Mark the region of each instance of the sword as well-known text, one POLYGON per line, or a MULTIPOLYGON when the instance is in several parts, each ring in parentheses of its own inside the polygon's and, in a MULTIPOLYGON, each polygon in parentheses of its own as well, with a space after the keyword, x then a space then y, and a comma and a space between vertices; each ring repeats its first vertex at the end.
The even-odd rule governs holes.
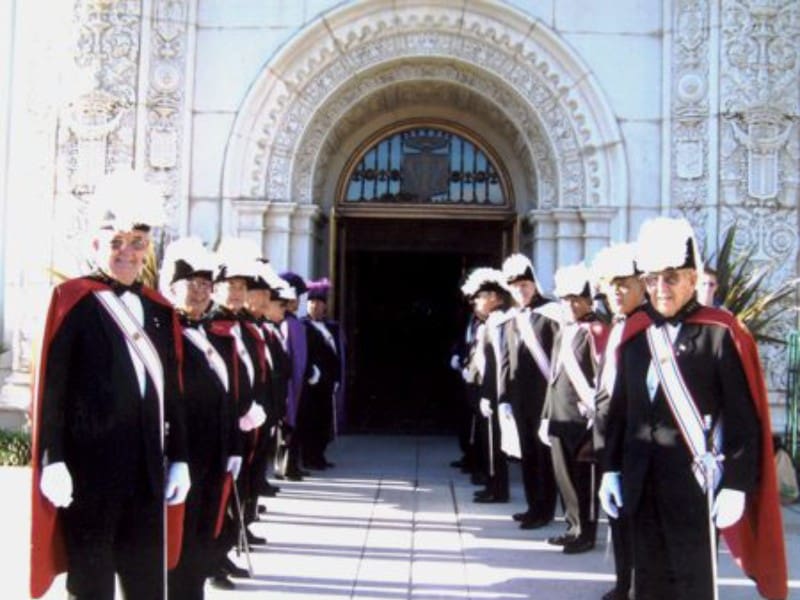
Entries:
POLYGON ((716 458, 713 453, 712 426, 712 419, 710 415, 704 415, 703 418, 706 442, 706 453, 701 462, 704 474, 706 486, 706 495, 708 514, 708 523, 710 554, 712 573, 712 584, 713 600, 719 600, 718 583, 717 547, 716 529, 712 515, 714 500, 714 470, 716 463, 716 458))
POLYGON ((489 473, 490 477, 494 477, 494 463, 493 440, 493 428, 492 424, 491 415, 487 417, 488 437, 489 461, 489 473))
POLYGON ((236 481, 234 481, 232 486, 233 488, 236 514, 239 526, 239 533, 237 545, 237 557, 243 549, 246 558, 249 577, 253 577, 253 570, 251 560, 246 528, 244 521, 243 512, 236 481))
POLYGON ((471 420, 470 431, 469 442, 470 446, 475 444, 476 417, 473 413, 471 420))

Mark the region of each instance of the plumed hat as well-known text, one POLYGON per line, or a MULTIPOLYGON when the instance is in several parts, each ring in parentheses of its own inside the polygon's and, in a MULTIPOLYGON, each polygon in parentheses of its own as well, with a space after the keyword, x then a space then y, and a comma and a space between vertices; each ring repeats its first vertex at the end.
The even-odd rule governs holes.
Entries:
POLYGON ((163 225, 166 220, 164 208, 164 196, 156 185, 145 181, 143 175, 130 170, 119 170, 102 178, 96 185, 88 207, 89 220, 92 227, 99 229, 108 229, 116 231, 130 231, 135 230, 148 231, 152 228, 163 225))
POLYGON ((592 298, 590 273, 583 263, 576 264, 562 267, 557 270, 554 276, 555 286, 554 293, 557 297, 561 298, 572 295, 592 298))
POLYGON ((641 274, 636 262, 636 245, 632 243, 621 243, 619 244, 613 244, 600 250, 595 257, 593 261, 591 270, 594 277, 599 280, 603 280, 609 282, 615 278, 620 278, 634 276, 641 274))
POLYGON ((638 268, 644 272, 658 272, 670 268, 692 268, 702 272, 703 264, 691 224, 682 218, 657 217, 646 221, 641 225, 637 242, 637 253, 636 257, 638 268))
POLYGON ((217 270, 215 281, 222 281, 237 277, 246 279, 249 285, 257 276, 258 261, 261 255, 258 245, 251 239, 225 237, 221 240, 216 250, 217 270))
POLYGON ((510 289, 507 284, 503 272, 497 269, 485 267, 479 267, 471 271, 461 289, 462 293, 468 298, 473 298, 479 293, 483 291, 494 291, 505 294, 510 294, 510 289))
POLYGON ((273 299, 288 301, 293 300, 297 300, 298 298, 295 288, 286 280, 278 276, 273 282, 272 293, 273 299))
POLYGON ((248 285, 249 289, 258 290, 273 290, 277 286, 280 279, 268 260, 260 258, 254 260, 254 265, 253 276, 248 285))
POLYGON ((201 277, 212 280, 215 267, 214 257, 203 245, 202 241, 195 237, 184 237, 171 242, 165 249, 160 276, 162 291, 167 292, 168 285, 184 279, 195 277, 201 277))
POLYGON ((308 290, 305 280, 299 275, 291 271, 285 271, 279 274, 281 278, 285 280, 295 291, 296 295, 298 298, 308 290))
POLYGON ((330 282, 326 277, 319 280, 312 280, 308 282, 308 300, 319 300, 327 302, 331 286, 330 282))
POLYGON ((510 284, 522 280, 529 280, 536 284, 538 289, 539 285, 533 265, 529 258, 524 255, 519 253, 515 253, 506 258, 502 266, 503 273, 506 278, 506 282, 510 284))

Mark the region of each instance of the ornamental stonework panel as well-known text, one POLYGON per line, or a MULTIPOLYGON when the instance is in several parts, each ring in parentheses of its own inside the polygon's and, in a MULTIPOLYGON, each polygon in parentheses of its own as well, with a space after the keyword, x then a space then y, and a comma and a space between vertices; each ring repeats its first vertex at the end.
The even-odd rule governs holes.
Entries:
MULTIPOLYGON (((798 39, 800 35, 800 5, 794 0, 723 0, 721 5, 720 64, 720 172, 721 231, 736 223, 738 245, 743 248, 756 248, 756 258, 764 264, 777 266, 767 286, 775 287, 797 275, 798 240, 797 233, 800 168, 800 127, 800 63, 798 39)), ((770 389, 782 389, 785 385, 785 349, 780 346, 764 346, 763 350, 770 389)), ((797 325, 794 311, 788 311, 777 327, 776 333, 780 338, 797 325)))

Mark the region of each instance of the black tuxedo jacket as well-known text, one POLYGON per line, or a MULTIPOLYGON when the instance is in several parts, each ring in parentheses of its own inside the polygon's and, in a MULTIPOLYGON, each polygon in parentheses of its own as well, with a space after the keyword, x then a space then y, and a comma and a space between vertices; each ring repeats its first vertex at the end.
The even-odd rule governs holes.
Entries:
MULTIPOLYGON (((653 399, 649 397, 646 381, 651 356, 645 330, 622 345, 619 353, 618 368, 606 426, 606 448, 601 460, 605 471, 622 471, 624 503, 627 511, 634 511, 638 505, 645 479, 654 475, 663 484, 659 487, 679 501, 696 497, 699 488, 691 472, 692 457, 675 422, 660 384, 653 399)), ((759 423, 740 359, 728 330, 724 327, 701 324, 683 323, 673 344, 679 369, 701 415, 710 415, 715 423, 722 418, 723 430, 724 475, 721 486, 746 491, 753 489, 757 479, 760 441, 759 423)))
POLYGON ((71 309, 54 335, 49 347, 47 364, 43 366, 44 386, 41 401, 39 432, 40 457, 44 464, 64 461, 70 471, 77 495, 83 489, 124 491, 131 488, 144 471, 154 493, 161 494, 164 486, 164 452, 171 461, 186 461, 188 456, 184 416, 178 379, 178 355, 172 308, 143 296, 144 329, 158 352, 163 368, 165 383, 164 395, 165 447, 162 452, 160 436, 161 426, 156 392, 148 374, 143 398, 123 333, 93 294, 83 296, 71 309))

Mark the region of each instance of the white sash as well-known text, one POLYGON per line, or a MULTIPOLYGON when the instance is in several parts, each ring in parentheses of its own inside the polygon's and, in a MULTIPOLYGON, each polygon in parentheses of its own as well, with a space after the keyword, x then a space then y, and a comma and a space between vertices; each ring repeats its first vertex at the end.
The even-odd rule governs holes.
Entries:
MULTIPOLYGON (((559 355, 559 361, 563 367, 579 398, 579 402, 585 407, 590 414, 594 412, 595 400, 595 391, 593 387, 586 378, 578 362, 572 347, 575 338, 580 328, 577 324, 571 324, 564 327, 562 331, 561 345, 559 355)), ((557 370, 553 375, 557 375, 557 370)))
POLYGON ((210 367, 214 372, 222 383, 225 390, 229 392, 229 380, 227 366, 223 358, 203 333, 194 328, 185 328, 182 333, 190 342, 204 354, 210 367))
POLYGON ((111 290, 98 290, 93 293, 115 322, 125 337, 129 349, 134 352, 142 362, 155 388, 158 400, 160 435, 162 446, 164 441, 164 379, 163 366, 157 351, 147 334, 137 321, 125 303, 111 290))
POLYGON ((241 362, 245 365, 251 386, 252 386, 255 380, 255 373, 253 361, 246 347, 242 338, 242 331, 240 323, 237 323, 231 328, 231 332, 234 338, 236 350, 241 362))
POLYGON ((703 418, 691 396, 677 364, 669 335, 665 328, 652 325, 647 329, 647 337, 652 357, 652 363, 666 398, 669 407, 685 442, 693 457, 692 471, 700 487, 705 491, 706 485, 703 465, 714 465, 714 489, 719 484, 723 472, 721 450, 722 432, 721 422, 717 424, 712 431, 712 460, 708 460, 708 451, 706 445, 706 434, 703 418))
MULTIPOLYGON (((266 342, 266 336, 269 333, 259 327, 258 329, 259 333, 261 336, 264 343, 265 357, 270 366, 270 370, 274 370, 274 361, 269 346, 266 342)), ((264 323, 262 326, 266 329, 270 326, 264 323)))
POLYGON ((549 359, 533 329, 530 311, 523 311, 516 316, 517 326, 521 339, 532 356, 544 378, 548 380, 551 371, 551 367, 549 359))
POLYGON ((495 362, 495 385, 496 394, 501 389, 502 381, 502 356, 504 341, 502 337, 502 329, 504 321, 498 319, 491 323, 487 323, 489 338, 492 345, 495 362))
POLYGON ((617 371, 617 350, 621 341, 625 323, 624 321, 619 321, 613 325, 605 349, 601 376, 600 377, 600 387, 606 391, 609 395, 612 395, 617 371))

